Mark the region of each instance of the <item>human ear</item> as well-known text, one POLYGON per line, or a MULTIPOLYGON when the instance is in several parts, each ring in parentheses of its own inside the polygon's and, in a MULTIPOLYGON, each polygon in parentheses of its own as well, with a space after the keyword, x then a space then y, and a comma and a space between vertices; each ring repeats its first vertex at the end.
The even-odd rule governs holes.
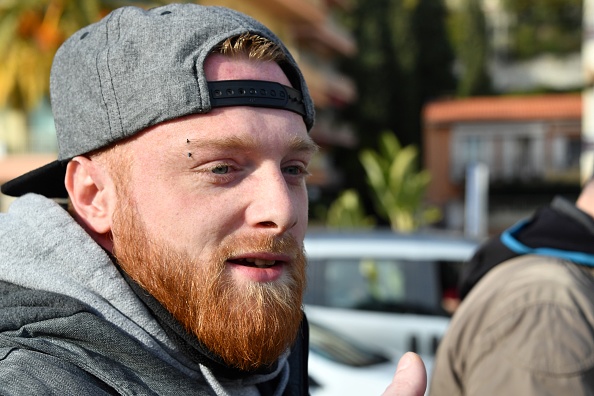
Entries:
POLYGON ((115 195, 113 186, 110 175, 102 164, 95 160, 82 156, 74 157, 68 164, 66 170, 65 185, 78 221, 82 223, 83 227, 92 233, 105 236, 111 230, 113 209, 115 205, 115 195))

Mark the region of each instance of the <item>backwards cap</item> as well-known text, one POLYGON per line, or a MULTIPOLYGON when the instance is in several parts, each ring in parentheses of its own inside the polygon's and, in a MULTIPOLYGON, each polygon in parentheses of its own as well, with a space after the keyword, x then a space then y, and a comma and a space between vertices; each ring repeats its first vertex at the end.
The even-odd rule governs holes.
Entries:
POLYGON ((208 7, 189 3, 169 5, 148 10, 134 7, 124 7, 115 10, 100 21, 82 29, 69 38, 58 50, 53 62, 50 78, 51 101, 58 141, 58 160, 25 174, 2 185, 1 190, 6 195, 19 196, 31 191, 52 198, 64 198, 68 196, 64 184, 66 164, 72 158, 107 146, 136 134, 146 128, 162 122, 191 114, 207 113, 214 107, 243 105, 280 108, 301 114, 309 131, 314 123, 314 107, 302 74, 293 58, 281 41, 265 26, 244 14, 222 7, 208 7), (245 33, 254 33, 270 40, 279 46, 286 55, 286 62, 280 65, 294 88, 271 82, 248 80, 207 82, 204 73, 204 61, 215 46, 227 39, 245 33))

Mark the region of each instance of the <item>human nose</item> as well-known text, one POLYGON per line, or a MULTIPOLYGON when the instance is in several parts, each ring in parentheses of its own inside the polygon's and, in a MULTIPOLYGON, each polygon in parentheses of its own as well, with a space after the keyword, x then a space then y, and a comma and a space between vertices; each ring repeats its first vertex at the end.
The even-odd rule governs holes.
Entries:
POLYGON ((257 178, 257 182, 253 187, 252 199, 246 213, 248 221, 253 227, 275 229, 280 234, 292 228, 297 224, 299 216, 298 214, 299 206, 296 200, 297 193, 294 186, 289 185, 285 179, 281 170, 278 170, 262 172, 257 178))

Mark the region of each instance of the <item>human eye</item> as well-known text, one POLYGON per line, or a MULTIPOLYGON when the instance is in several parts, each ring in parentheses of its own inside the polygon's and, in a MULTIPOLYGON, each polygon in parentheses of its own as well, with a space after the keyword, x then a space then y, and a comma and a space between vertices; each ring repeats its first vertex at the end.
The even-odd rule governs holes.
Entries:
POLYGON ((210 172, 214 174, 220 175, 224 174, 228 174, 230 171, 230 165, 224 164, 218 164, 210 168, 210 172))
POLYGON ((201 174, 205 181, 215 184, 225 184, 233 181, 237 177, 240 170, 234 165, 229 163, 223 162, 216 163, 206 164, 198 169, 199 173, 201 174))
POLYGON ((305 177, 309 175, 309 173, 306 166, 302 164, 292 164, 286 166, 282 168, 284 174, 285 174, 290 177, 295 178, 301 178, 305 177))

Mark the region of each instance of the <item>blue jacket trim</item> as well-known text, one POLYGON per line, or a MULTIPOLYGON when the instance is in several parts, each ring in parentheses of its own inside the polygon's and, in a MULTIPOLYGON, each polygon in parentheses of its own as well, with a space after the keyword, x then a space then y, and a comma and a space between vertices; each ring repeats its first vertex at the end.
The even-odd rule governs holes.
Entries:
POLYGON ((501 242, 509 249, 518 254, 533 254, 554 257, 567 260, 579 264, 594 267, 594 255, 586 253, 574 251, 569 251, 544 247, 540 248, 532 248, 522 243, 515 238, 514 234, 520 231, 530 220, 522 220, 517 223, 503 232, 500 237, 501 242))

